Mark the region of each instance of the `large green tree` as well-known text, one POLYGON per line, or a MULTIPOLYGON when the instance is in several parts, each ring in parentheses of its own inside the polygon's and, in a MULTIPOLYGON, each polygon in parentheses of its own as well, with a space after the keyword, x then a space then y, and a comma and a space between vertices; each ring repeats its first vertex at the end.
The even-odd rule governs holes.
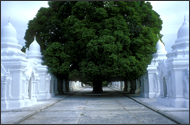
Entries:
POLYGON ((152 54, 156 52, 155 47, 158 39, 162 37, 160 33, 162 22, 158 13, 155 12, 149 2, 139 1, 80 1, 76 2, 72 1, 53 1, 49 3, 50 8, 41 8, 34 19, 29 22, 25 37, 27 48, 33 39, 33 35, 37 34, 37 40, 42 48, 45 61, 45 64, 49 66, 49 71, 63 78, 67 78, 69 80, 79 80, 82 82, 93 81, 93 92, 102 92, 102 81, 125 80, 133 80, 143 75, 146 71, 147 65, 151 62, 152 54))
POLYGON ((66 81, 66 88, 68 92, 68 88, 69 80, 68 78, 69 74, 69 68, 70 64, 69 58, 65 58, 65 57, 69 57, 69 55, 63 55, 66 54, 64 50, 64 44, 66 41, 65 37, 63 35, 66 30, 62 31, 61 29, 61 25, 68 16, 72 14, 71 13, 72 6, 77 2, 73 1, 61 1, 59 2, 54 1, 48 2, 49 6, 48 8, 44 8, 44 7, 40 8, 34 19, 29 21, 28 25, 28 29, 26 31, 24 39, 26 40, 25 45, 26 48, 29 48, 29 46, 32 42, 34 40, 34 36, 36 36, 37 41, 40 45, 44 61, 44 64, 48 66, 48 71, 58 78, 58 88, 59 94, 62 94, 62 87, 63 79, 67 80, 66 81))

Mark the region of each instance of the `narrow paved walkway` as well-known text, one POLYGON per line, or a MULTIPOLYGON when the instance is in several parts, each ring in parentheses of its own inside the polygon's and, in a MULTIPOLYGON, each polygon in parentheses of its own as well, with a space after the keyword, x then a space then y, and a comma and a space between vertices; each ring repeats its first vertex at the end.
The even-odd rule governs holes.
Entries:
POLYGON ((148 108, 129 98, 105 86, 104 91, 105 93, 101 95, 91 94, 92 88, 86 88, 71 95, 66 97, 60 101, 60 100, 48 107, 35 113, 29 117, 24 119, 20 120, 19 124, 176 124, 175 122, 155 112, 148 108))

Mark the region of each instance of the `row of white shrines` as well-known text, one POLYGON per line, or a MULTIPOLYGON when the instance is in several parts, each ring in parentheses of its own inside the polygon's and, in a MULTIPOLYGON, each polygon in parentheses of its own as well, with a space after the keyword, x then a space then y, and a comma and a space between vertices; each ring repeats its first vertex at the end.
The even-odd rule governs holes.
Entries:
MULTIPOLYGON (((57 87, 57 79, 52 75, 47 72, 48 71, 47 66, 41 64, 42 60, 41 59, 42 56, 40 51, 40 47, 35 38, 25 55, 21 50, 22 46, 18 44, 17 35, 16 29, 12 25, 9 21, 8 24, 1 29, 1 110, 15 109, 30 106, 37 103, 38 100, 49 99, 53 97, 58 94, 57 87)), ((122 90, 130 92, 133 85, 135 85, 135 93, 140 93, 141 96, 145 98, 157 98, 157 102, 170 107, 183 108, 189 108, 189 24, 184 17, 184 21, 182 25, 179 29, 177 35, 177 39, 172 47, 172 52, 168 53, 165 51, 165 47, 162 42, 158 41, 156 46, 157 52, 153 56, 152 62, 148 66, 146 75, 140 78, 133 81, 128 81, 126 84, 122 81, 116 81, 109 84, 110 87, 116 87, 122 90)), ((78 81, 70 81, 69 86, 70 90, 78 90, 82 88, 82 83, 78 81)))

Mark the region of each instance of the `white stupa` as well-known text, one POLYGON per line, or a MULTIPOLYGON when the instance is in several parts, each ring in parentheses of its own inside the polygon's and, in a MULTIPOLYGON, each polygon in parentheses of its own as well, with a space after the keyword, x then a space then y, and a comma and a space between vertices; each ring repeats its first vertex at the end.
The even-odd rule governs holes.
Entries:
POLYGON ((1 29, 1 60, 23 60, 27 61, 26 58, 26 54, 21 51, 22 46, 18 44, 17 35, 16 29, 13 26, 10 22, 9 20, 8 24, 1 29))
POLYGON ((185 17, 184 16, 184 21, 177 33, 177 38, 174 45, 172 47, 173 51, 169 53, 166 55, 168 59, 161 64, 165 64, 165 66, 161 65, 160 66, 160 73, 165 70, 167 71, 166 74, 161 74, 159 75, 164 77, 160 77, 161 87, 162 88, 163 88, 161 93, 165 93, 165 96, 163 97, 158 97, 157 100, 158 102, 167 106, 175 107, 178 108, 185 107, 189 107, 189 97, 186 97, 184 96, 187 95, 189 96, 189 88, 187 87, 189 84, 190 83, 186 81, 188 80, 185 80, 189 73, 188 74, 189 64, 189 23, 187 22, 185 17), (164 82, 163 80, 165 77, 166 81, 164 82), (166 82, 167 88, 165 85, 166 82))
POLYGON ((1 36, 1 42, 10 42, 10 41, 14 43, 18 43, 18 40, 16 38, 17 34, 16 30, 10 22, 9 20, 8 24, 1 29, 1 34, 2 38, 1 36))
POLYGON ((159 96, 160 92, 160 84, 155 80, 157 76, 157 67, 159 63, 165 59, 167 59, 166 55, 167 53, 166 49, 165 51, 165 47, 164 44, 159 40, 161 39, 159 39, 156 46, 157 52, 153 54, 152 53, 153 58, 151 62, 151 64, 149 64, 147 68, 148 82, 143 85, 142 87, 143 91, 141 92, 140 93, 141 96, 147 98, 157 98, 155 97, 159 96), (144 91, 145 90, 147 91, 144 91))
POLYGON ((156 61, 157 65, 158 64, 160 59, 161 60, 168 58, 166 57, 167 51, 166 52, 165 48, 164 44, 159 40, 161 39, 159 39, 156 46, 157 52, 153 54, 152 53, 153 59, 152 61, 156 61))
POLYGON ((185 50, 183 49, 188 50, 189 50, 189 23, 187 21, 185 15, 184 17, 184 21, 180 28, 179 29, 177 33, 177 38, 174 45, 172 47, 173 51, 178 50, 185 50))
POLYGON ((41 64, 42 60, 42 58, 41 60, 42 56, 40 50, 40 45, 37 43, 36 38, 37 37, 34 37, 34 41, 30 44, 29 48, 29 52, 28 50, 27 55, 29 60, 33 60, 37 62, 37 64, 41 64))
POLYGON ((173 51, 167 54, 167 58, 171 59, 172 58, 189 58, 189 24, 184 16, 184 21, 180 28, 179 29, 177 33, 177 38, 174 45, 172 47, 173 50, 171 50, 173 51))
POLYGON ((157 51, 157 53, 160 53, 167 54, 167 50, 166 52, 164 44, 160 41, 160 40, 159 38, 159 42, 158 40, 156 47, 157 51))
POLYGON ((40 50, 40 46, 36 40, 36 37, 34 37, 34 41, 30 44, 29 49, 29 51, 27 51, 28 60, 31 61, 35 61, 37 64, 37 71, 36 71, 39 76, 40 80, 38 86, 37 98, 38 100, 43 99, 47 99, 51 98, 52 95, 51 95, 49 87, 50 87, 50 82, 51 78, 49 74, 48 73, 48 69, 46 65, 42 65, 41 62, 42 64, 42 58, 41 60, 42 56, 40 50))
POLYGON ((23 93, 23 86, 25 85, 23 81, 25 81, 23 79, 25 68, 27 67, 27 63, 28 61, 26 57, 26 54, 21 51, 22 46, 18 44, 17 35, 16 29, 13 26, 9 20, 8 24, 1 29, 1 67, 3 67, 6 71, 10 71, 10 77, 12 80, 8 82, 7 79, 1 80, 1 83, 10 83, 1 85, 3 86, 1 90, 2 91, 5 93, 3 98, 1 98, 1 109, 9 109, 20 108, 24 106, 23 93))

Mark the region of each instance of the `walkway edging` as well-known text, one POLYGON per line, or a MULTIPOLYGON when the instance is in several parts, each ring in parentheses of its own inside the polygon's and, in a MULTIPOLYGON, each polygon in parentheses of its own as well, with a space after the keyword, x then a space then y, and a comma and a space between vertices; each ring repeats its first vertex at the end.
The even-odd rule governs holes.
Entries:
POLYGON ((16 121, 11 124, 18 124, 23 121, 27 119, 40 112, 47 108, 50 108, 48 107, 52 106, 57 103, 65 99, 66 98, 67 98, 72 95, 78 92, 79 91, 81 91, 83 89, 76 91, 72 93, 71 94, 66 96, 65 98, 61 99, 58 100, 54 102, 54 103, 47 106, 42 109, 38 110, 37 110, 34 112, 28 115, 27 115, 19 120, 16 121))
POLYGON ((169 115, 169 114, 159 110, 159 109, 153 106, 151 106, 148 104, 144 102, 141 102, 132 97, 126 95, 121 92, 110 87, 108 87, 115 91, 133 100, 137 102, 150 109, 158 113, 159 114, 160 114, 174 122, 178 124, 190 124, 188 123, 184 123, 183 120, 180 119, 172 115, 169 115))

